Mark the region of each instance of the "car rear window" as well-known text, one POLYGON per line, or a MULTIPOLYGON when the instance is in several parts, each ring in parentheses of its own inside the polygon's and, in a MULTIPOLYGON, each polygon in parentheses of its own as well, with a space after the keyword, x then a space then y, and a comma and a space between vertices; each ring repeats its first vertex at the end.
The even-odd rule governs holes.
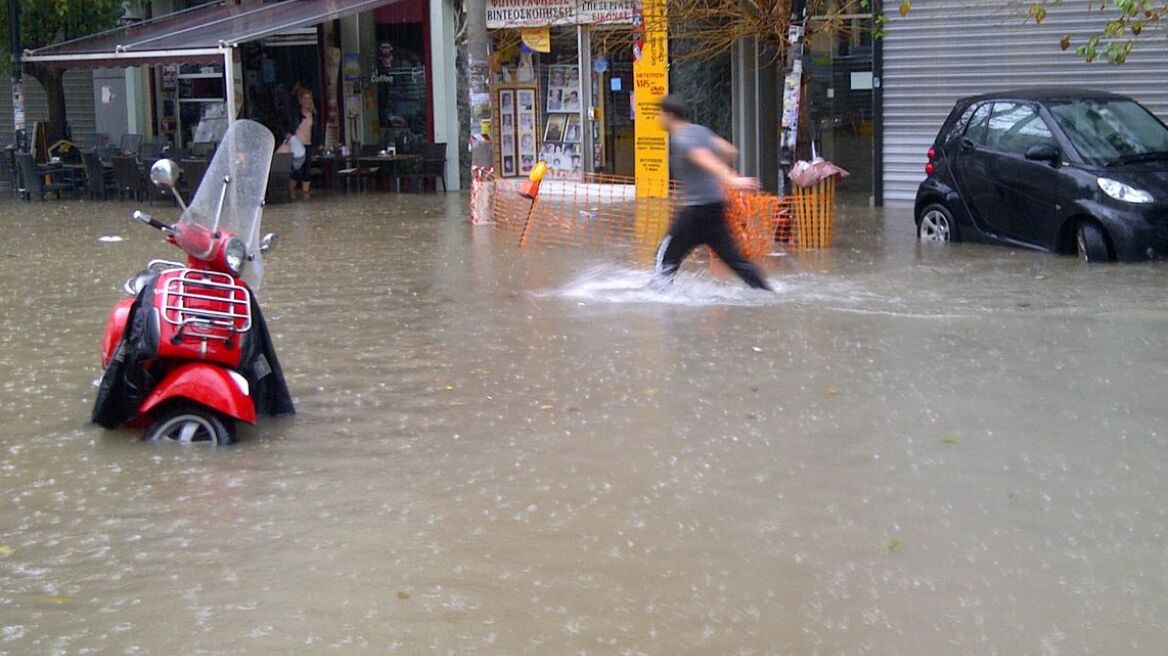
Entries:
POLYGON ((988 103, 978 106, 969 122, 965 135, 973 144, 980 146, 986 145, 986 130, 989 118, 991 112, 992 104, 988 103))
POLYGON ((996 102, 989 118, 986 142, 990 148, 1010 153, 1023 154, 1035 144, 1054 144, 1054 136, 1034 106, 1022 103, 996 102))

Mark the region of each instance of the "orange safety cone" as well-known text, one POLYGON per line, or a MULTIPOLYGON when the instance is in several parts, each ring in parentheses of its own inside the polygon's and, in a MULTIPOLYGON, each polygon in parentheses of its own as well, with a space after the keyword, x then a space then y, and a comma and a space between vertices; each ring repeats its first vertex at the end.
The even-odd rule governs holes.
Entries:
POLYGON ((520 184, 520 195, 534 201, 538 195, 540 184, 547 171, 547 162, 540 160, 533 168, 529 175, 529 179, 520 184))
POLYGON ((540 184, 547 171, 547 162, 540 160, 533 168, 529 175, 529 178, 521 184, 519 191, 520 195, 531 200, 531 205, 526 216, 520 239, 520 246, 526 246, 530 237, 531 223, 532 216, 537 202, 540 184))

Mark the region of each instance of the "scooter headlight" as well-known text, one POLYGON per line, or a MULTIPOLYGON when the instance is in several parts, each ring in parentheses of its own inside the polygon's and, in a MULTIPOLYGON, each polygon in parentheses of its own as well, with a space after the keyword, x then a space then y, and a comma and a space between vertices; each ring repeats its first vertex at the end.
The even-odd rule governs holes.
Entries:
POLYGON ((225 263, 234 276, 240 276, 247 257, 246 246, 242 240, 233 237, 227 243, 224 250, 224 257, 225 263))

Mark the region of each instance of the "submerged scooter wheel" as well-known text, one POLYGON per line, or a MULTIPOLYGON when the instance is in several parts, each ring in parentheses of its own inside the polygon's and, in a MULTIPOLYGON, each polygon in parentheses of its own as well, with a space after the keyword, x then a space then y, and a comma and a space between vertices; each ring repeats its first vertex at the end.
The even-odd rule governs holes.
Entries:
POLYGON ((162 413, 146 432, 144 440, 154 442, 167 442, 213 446, 225 446, 235 441, 232 427, 221 418, 217 413, 198 406, 180 405, 162 413))

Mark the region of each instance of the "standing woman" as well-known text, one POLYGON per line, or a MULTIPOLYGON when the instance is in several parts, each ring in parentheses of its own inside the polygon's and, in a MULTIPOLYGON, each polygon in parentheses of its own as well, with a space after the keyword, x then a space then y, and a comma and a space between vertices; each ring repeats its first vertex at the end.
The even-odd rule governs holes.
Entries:
POLYGON ((285 140, 278 152, 290 152, 293 156, 290 187, 290 195, 294 198, 297 182, 301 185, 304 199, 309 199, 311 182, 309 160, 309 150, 315 142, 314 136, 318 133, 313 93, 310 89, 298 85, 294 92, 298 101, 298 109, 289 117, 285 140))

